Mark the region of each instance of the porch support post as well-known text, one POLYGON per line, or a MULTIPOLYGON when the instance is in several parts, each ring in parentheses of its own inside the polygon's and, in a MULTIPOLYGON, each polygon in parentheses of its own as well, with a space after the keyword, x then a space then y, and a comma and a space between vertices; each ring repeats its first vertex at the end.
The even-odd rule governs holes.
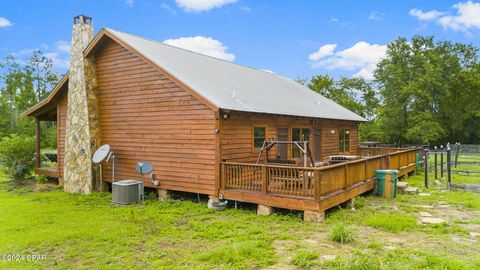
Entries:
POLYGON ((41 163, 40 154, 40 120, 37 116, 37 118, 35 118, 36 122, 35 129, 36 134, 35 147, 35 168, 40 168, 41 163))

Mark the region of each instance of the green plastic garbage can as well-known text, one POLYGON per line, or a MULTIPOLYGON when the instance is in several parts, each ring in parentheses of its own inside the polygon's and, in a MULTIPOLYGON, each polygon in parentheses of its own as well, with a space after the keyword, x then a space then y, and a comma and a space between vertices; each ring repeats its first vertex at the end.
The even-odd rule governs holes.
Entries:
POLYGON ((375 194, 387 198, 391 199, 395 198, 397 193, 396 189, 398 178, 398 171, 396 170, 375 170, 376 176, 376 183, 375 194))

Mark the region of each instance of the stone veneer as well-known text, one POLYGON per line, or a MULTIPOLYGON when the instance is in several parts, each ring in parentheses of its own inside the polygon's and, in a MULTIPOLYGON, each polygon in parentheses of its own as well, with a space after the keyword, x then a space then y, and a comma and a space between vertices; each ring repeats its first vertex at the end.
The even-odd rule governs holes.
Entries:
POLYGON ((99 187, 97 173, 91 160, 93 152, 97 149, 100 144, 100 134, 98 120, 98 116, 96 92, 96 79, 95 60, 92 58, 85 58, 83 52, 93 38, 93 28, 92 24, 86 23, 84 16, 78 16, 79 20, 74 23, 73 29, 68 90, 68 104, 66 124, 65 152, 64 165, 64 191, 69 192, 88 194, 99 187))

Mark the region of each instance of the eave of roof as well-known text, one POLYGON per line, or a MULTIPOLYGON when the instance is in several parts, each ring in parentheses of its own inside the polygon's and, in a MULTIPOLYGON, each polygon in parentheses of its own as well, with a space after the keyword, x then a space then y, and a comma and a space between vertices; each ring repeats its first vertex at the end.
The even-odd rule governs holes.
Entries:
POLYGON ((68 70, 60 80, 52 91, 48 96, 48 97, 41 101, 36 104, 30 108, 20 114, 20 118, 22 118, 28 116, 38 116, 36 113, 46 106, 50 104, 55 97, 59 94, 61 89, 64 89, 64 85, 68 82, 69 74, 68 70))

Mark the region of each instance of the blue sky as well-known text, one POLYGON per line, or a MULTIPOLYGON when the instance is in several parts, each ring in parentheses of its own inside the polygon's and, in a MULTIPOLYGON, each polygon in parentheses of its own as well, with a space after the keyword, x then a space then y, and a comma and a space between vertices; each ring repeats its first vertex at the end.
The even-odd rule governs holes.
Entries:
POLYGON ((409 38, 415 35, 433 35, 440 40, 452 40, 480 46, 480 2, 464 0, 448 1, 352 1, 309 0, 299 1, 207 0, 142 0, 22 1, 10 1, 0 0, 0 59, 11 53, 22 60, 34 49, 40 49, 53 59, 58 71, 63 72, 68 68, 68 54, 72 25, 72 17, 81 13, 93 17, 96 31, 107 27, 141 36, 194 50, 230 61, 260 69, 269 70, 292 78, 307 77, 317 74, 329 74, 333 76, 361 76, 369 79, 376 63, 385 53, 385 45, 400 36, 409 38))

